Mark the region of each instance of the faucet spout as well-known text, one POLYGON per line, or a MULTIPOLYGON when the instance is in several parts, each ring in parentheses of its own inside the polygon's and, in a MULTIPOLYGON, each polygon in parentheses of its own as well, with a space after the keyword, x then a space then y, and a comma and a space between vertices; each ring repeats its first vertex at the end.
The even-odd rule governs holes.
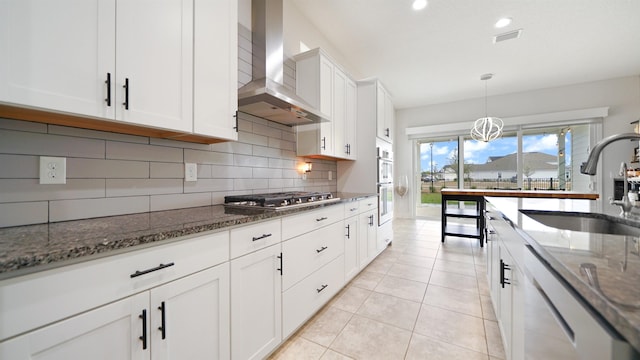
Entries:
POLYGON ((589 175, 595 175, 596 173, 599 156, 603 149, 611 143, 619 140, 632 139, 640 139, 640 134, 636 133, 623 133, 619 134, 612 135, 603 139, 596 144, 591 151, 586 162, 582 163, 580 170, 581 173, 589 175))

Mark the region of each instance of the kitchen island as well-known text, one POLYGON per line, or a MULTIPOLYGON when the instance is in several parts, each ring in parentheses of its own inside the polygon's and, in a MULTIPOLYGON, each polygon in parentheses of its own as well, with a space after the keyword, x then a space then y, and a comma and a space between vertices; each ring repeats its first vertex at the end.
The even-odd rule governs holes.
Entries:
POLYGON ((502 234, 508 233, 505 248, 511 255, 513 261, 523 263, 524 254, 532 249, 536 256, 543 260, 581 302, 586 304, 585 308, 609 325, 636 349, 640 351, 640 271, 640 258, 638 238, 629 236, 600 234, 580 231, 562 230, 543 225, 520 212, 521 209, 580 212, 596 212, 597 202, 581 199, 555 199, 500 197, 488 195, 486 199, 490 206, 502 215, 490 214, 489 217, 504 219, 514 232, 502 229, 502 234), (598 289, 581 268, 590 263, 597 267, 598 289))

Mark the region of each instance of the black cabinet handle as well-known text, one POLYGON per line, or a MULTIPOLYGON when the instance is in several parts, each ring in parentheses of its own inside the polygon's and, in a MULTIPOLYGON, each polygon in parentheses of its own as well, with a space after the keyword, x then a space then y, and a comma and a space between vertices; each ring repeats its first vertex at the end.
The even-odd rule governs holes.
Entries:
POLYGON ((111 104, 111 73, 107 73, 107 79, 105 82, 105 83, 107 87, 107 96, 105 100, 105 101, 110 108, 111 104))
POLYGON ((500 260, 500 281, 502 288, 505 288, 505 284, 512 284, 508 281, 511 279, 505 277, 505 270, 511 270, 510 266, 505 263, 501 258, 500 260))
POLYGON ((280 255, 276 257, 279 259, 280 259, 280 268, 276 269, 279 271, 280 271, 281 277, 283 274, 283 255, 281 252, 280 255))
POLYGON ((352 212, 358 210, 358 208, 350 208, 349 211, 352 212))
POLYGON ((325 217, 322 217, 315 220, 318 222, 323 221, 329 218, 325 217))
POLYGON ((132 278, 137 277, 143 275, 156 271, 176 265, 174 264, 176 263, 172 262, 167 264, 162 264, 162 262, 159 266, 149 269, 140 271, 138 270, 134 273, 129 276, 132 278))
POLYGON ((328 287, 328 284, 326 284, 322 285, 319 289, 316 289, 318 293, 319 293, 324 290, 324 289, 328 287))
POLYGON ((385 131, 385 136, 388 137, 390 136, 390 128, 386 128, 385 131))
POLYGON ((144 309, 139 317, 142 321, 142 336, 139 337, 143 344, 143 350, 147 350, 147 329, 146 325, 147 321, 147 316, 146 309, 144 309))
POLYGON ((268 234, 263 234, 263 235, 258 237, 254 237, 252 238, 253 240, 251 241, 255 241, 259 240, 272 236, 272 234, 270 233, 268 234))
POLYGON ((321 141, 322 141, 321 149, 324 150, 326 150, 326 137, 322 137, 321 141))
POLYGON ((237 132, 239 131, 238 126, 238 111, 236 111, 236 112, 233 116, 235 119, 235 126, 232 128, 237 132))
POLYGON ((349 223, 346 227, 347 233, 346 235, 347 239, 350 239, 350 225, 349 223))
POLYGON ((165 307, 165 303, 164 300, 158 308, 161 312, 161 326, 157 329, 161 331, 162 340, 166 338, 166 326, 165 307))
POLYGON ((123 87, 125 91, 125 100, 123 104, 126 110, 130 109, 129 108, 129 79, 127 78, 125 78, 125 84, 123 87))
POLYGON ((371 215, 367 218, 369 218, 369 225, 372 226, 374 225, 374 217, 375 216, 371 215))
POLYGON ((329 248, 325 246, 323 246, 319 249, 316 249, 316 252, 319 253, 320 253, 325 250, 329 248))

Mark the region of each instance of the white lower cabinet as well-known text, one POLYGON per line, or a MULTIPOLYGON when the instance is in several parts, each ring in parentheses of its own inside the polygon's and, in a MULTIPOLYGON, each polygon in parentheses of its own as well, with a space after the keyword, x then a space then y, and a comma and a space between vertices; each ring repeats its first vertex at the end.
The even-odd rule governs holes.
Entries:
POLYGON ((360 270, 359 251, 359 239, 358 216, 353 216, 345 219, 344 224, 345 231, 344 240, 344 265, 345 281, 348 281, 355 277, 360 270))
POLYGON ((341 255, 309 276, 292 287, 283 294, 283 337, 287 337, 310 317, 317 310, 328 301, 341 289, 344 284, 344 256, 341 255))
POLYGON ((370 210, 360 214, 359 220, 359 243, 360 247, 359 251, 360 255, 360 268, 362 269, 367 265, 378 255, 377 226, 377 210, 370 210))
POLYGON ((33 359, 52 360, 83 359, 190 359, 196 358, 223 359, 229 358, 229 317, 228 313, 229 275, 228 262, 198 273, 123 299, 0 343, 0 359, 33 359))
POLYGON ((243 256, 231 260, 231 355, 233 359, 261 359, 265 357, 281 343, 282 337, 282 284, 281 280, 282 256, 280 243, 243 256))

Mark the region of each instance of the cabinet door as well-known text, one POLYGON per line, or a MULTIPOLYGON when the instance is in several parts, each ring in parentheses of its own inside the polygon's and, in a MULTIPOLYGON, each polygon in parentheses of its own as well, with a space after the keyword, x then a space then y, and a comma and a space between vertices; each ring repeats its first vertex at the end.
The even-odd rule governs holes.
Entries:
POLYGON ((385 139, 390 142, 393 142, 394 129, 395 123, 395 112, 393 103, 389 94, 385 92, 385 106, 384 108, 385 112, 384 117, 385 129, 385 139))
POLYGON ((113 92, 115 80, 115 0, 62 0, 58 1, 38 0, 2 0, 0 4, 0 46, 2 57, 0 64, 0 101, 92 116, 113 117, 114 101, 111 107, 106 105, 108 73, 111 77, 113 92))
POLYGON ((355 82, 348 78, 347 77, 346 88, 346 113, 344 123, 345 141, 348 147, 348 151, 347 158, 354 160, 357 158, 356 129, 357 117, 357 87, 355 82))
POLYGON ((345 227, 344 262, 345 266, 344 270, 345 274, 345 280, 348 281, 352 279, 360 270, 358 257, 359 253, 358 219, 357 215, 349 218, 345 219, 344 225, 345 227))
POLYGON ((347 77, 342 71, 335 67, 334 76, 334 89, 333 96, 334 94, 333 115, 334 143, 334 152, 336 157, 347 158, 348 154, 346 143, 345 129, 346 109, 346 89, 347 77))
POLYGON ((333 122, 334 96, 334 66, 328 59, 321 55, 320 60, 320 111, 328 117, 332 121, 320 123, 320 149, 322 155, 335 155, 334 147, 335 139, 333 122))
POLYGON ((281 280, 280 243, 231 261, 231 354, 233 359, 262 359, 280 344, 282 339, 281 280))
POLYGON ((229 264, 225 263, 220 265, 169 283, 151 290, 151 341, 154 360, 165 359, 226 359, 230 358, 229 333, 230 318, 229 313, 229 264))
POLYGON ((125 359, 150 359, 150 340, 148 336, 145 350, 139 337, 143 336, 143 329, 149 333, 149 292, 144 292, 67 319, 43 328, 0 343, 0 359, 28 359, 51 360, 85 359, 100 360, 125 359), (140 316, 146 310, 146 323, 140 316))
POLYGON ((512 341, 512 324, 513 320, 512 313, 512 306, 513 304, 512 297, 515 270, 514 272, 515 265, 509 253, 501 246, 499 252, 502 263, 500 264, 504 269, 504 279, 500 279, 505 282, 504 287, 500 284, 499 293, 499 306, 497 315, 500 325, 500 329, 502 333, 502 337, 506 354, 510 354, 512 341))
POLYGON ((193 129, 194 133, 208 135, 231 140, 237 140, 236 122, 237 94, 237 2, 230 0, 194 0, 194 88, 193 129))
POLYGON ((166 0, 156 1, 134 0, 117 0, 116 55, 117 76, 116 85, 117 120, 154 127, 190 132, 193 128, 192 98, 193 72, 193 0, 166 0))
POLYGON ((363 268, 370 263, 373 258, 378 255, 377 246, 377 241, 376 210, 372 210, 361 214, 359 220, 359 235, 360 239, 359 244, 360 244, 359 253, 360 268, 363 268))
POLYGON ((377 121, 376 123, 377 137, 383 139, 387 139, 387 134, 386 125, 384 120, 386 101, 386 92, 383 87, 379 84, 377 84, 376 91, 376 115, 377 121))

